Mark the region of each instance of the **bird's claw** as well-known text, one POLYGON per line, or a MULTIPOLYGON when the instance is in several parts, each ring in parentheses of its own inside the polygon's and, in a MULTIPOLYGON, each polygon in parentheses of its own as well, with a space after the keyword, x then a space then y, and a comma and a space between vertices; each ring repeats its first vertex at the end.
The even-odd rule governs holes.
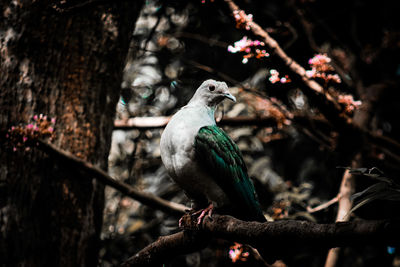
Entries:
POLYGON ((197 219, 197 225, 200 225, 202 221, 206 214, 211 218, 213 210, 213 204, 210 204, 208 207, 199 211, 198 211, 192 215, 195 215, 201 212, 201 213, 197 219))
POLYGON ((183 228, 185 226, 191 225, 191 227, 198 227, 202 222, 205 216, 209 216, 211 218, 213 211, 213 204, 210 204, 207 208, 199 210, 195 212, 192 210, 187 213, 180 218, 178 224, 179 228, 183 228), (198 215, 197 219, 195 223, 193 219, 198 215))

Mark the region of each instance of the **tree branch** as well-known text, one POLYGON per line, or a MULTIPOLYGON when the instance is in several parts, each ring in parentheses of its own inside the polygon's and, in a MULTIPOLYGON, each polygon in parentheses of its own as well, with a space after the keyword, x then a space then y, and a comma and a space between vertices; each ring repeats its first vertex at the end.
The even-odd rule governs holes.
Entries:
POLYGON ((39 144, 38 148, 47 153, 58 158, 63 160, 63 163, 67 163, 84 171, 90 175, 89 179, 90 178, 94 178, 104 184, 109 186, 134 199, 140 202, 145 205, 149 206, 153 208, 161 210, 165 212, 180 215, 184 214, 187 208, 183 205, 176 203, 168 201, 150 193, 140 191, 131 186, 127 184, 114 179, 111 177, 104 171, 94 166, 90 163, 81 159, 66 151, 60 149, 53 145, 39 139, 39 144))
MULTIPOLYGON (((398 161, 400 158, 400 144, 389 138, 377 135, 365 129, 354 123, 352 119, 343 113, 342 109, 335 99, 319 84, 314 80, 308 77, 304 68, 285 53, 276 41, 264 30, 256 23, 253 21, 248 25, 252 33, 262 38, 271 55, 273 55, 276 62, 279 66, 287 71, 292 80, 298 81, 300 86, 303 88, 303 91, 318 108, 325 117, 336 126, 341 131, 345 133, 351 133, 355 136, 364 135, 371 142, 375 144, 384 151, 388 150, 394 153, 389 154, 389 156, 398 161)), ((224 0, 233 14, 241 10, 232 0, 224 0)))
MULTIPOLYGON (((383 244, 388 245, 395 245, 400 243, 400 225, 399 221, 363 221, 343 222, 331 224, 319 224, 311 222, 290 220, 286 220, 262 223, 256 222, 245 222, 232 217, 214 214, 212 218, 206 217, 203 222, 200 230, 187 230, 168 236, 162 237, 125 261, 122 266, 153 266, 167 261, 177 255, 195 251, 206 246, 209 239, 214 238, 222 238, 233 242, 234 241, 269 249, 273 254, 280 250, 287 254, 288 249, 296 249, 295 244, 301 244, 301 247, 307 246, 325 248, 344 246, 362 246, 368 244, 379 245, 383 244)), ((278 254, 275 258, 279 258, 278 254)))
MULTIPOLYGON (((161 116, 157 117, 137 117, 126 120, 116 120, 114 123, 114 129, 151 129, 162 128, 166 126, 169 121, 171 117, 165 116, 161 116)), ((271 117, 259 117, 237 116, 239 117, 223 118, 218 123, 218 125, 225 126, 244 126, 248 125, 269 127, 278 125, 275 118, 271 117)))
POLYGON ((206 246, 210 237, 202 232, 198 231, 182 231, 171 235, 159 237, 154 243, 152 243, 133 256, 126 260, 121 266, 125 267, 130 266, 155 266, 162 263, 167 261, 179 255, 194 252, 203 248, 206 246))
MULTIPOLYGON (((319 84, 314 80, 309 78, 306 74, 306 70, 299 64, 286 54, 276 41, 256 23, 253 21, 248 25, 252 33, 262 38, 271 55, 273 56, 277 64, 286 71, 287 71, 292 80, 297 80, 302 87, 305 94, 313 101, 318 107, 327 119, 341 126, 349 124, 352 120, 350 118, 342 113, 342 109, 333 97, 319 84)), ((232 13, 240 11, 239 7, 231 0, 224 0, 228 5, 232 13)))

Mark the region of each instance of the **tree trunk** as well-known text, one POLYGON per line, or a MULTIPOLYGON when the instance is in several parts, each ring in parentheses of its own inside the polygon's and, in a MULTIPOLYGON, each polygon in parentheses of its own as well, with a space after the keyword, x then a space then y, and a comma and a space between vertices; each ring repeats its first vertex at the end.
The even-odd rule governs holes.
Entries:
POLYGON ((90 1, 86 2, 70 1, 51 2, 47 1, 1 1, 0 29, 0 137, 2 141, 0 147, 0 265, 49 266, 94 266, 98 264, 99 235, 102 223, 103 199, 103 186, 79 172, 52 158, 35 148, 28 151, 22 148, 15 151, 5 137, 8 129, 14 125, 29 123, 35 114, 42 114, 56 118, 54 144, 106 170, 116 104, 119 96, 122 72, 132 30, 141 6, 141 1, 90 1))

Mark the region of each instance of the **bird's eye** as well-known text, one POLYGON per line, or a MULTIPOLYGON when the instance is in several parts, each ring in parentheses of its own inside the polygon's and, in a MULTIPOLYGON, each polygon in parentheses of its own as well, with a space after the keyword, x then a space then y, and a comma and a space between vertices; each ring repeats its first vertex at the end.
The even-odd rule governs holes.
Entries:
POLYGON ((213 85, 209 85, 209 91, 214 91, 215 90, 215 86, 213 85))

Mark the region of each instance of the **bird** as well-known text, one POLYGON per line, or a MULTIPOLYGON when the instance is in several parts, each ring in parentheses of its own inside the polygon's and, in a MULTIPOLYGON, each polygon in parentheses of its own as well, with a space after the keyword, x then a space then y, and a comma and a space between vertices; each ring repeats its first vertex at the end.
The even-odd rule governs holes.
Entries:
POLYGON ((226 99, 236 102, 236 98, 230 93, 226 83, 209 79, 202 83, 188 103, 173 115, 162 134, 160 142, 161 159, 169 175, 185 192, 188 197, 194 201, 193 209, 202 208, 192 214, 200 214, 196 223, 200 224, 205 215, 211 216, 214 210, 231 215, 241 220, 265 222, 266 220, 262 212, 253 183, 249 177, 243 157, 237 145, 222 129, 217 126, 214 115, 218 105, 226 99))

